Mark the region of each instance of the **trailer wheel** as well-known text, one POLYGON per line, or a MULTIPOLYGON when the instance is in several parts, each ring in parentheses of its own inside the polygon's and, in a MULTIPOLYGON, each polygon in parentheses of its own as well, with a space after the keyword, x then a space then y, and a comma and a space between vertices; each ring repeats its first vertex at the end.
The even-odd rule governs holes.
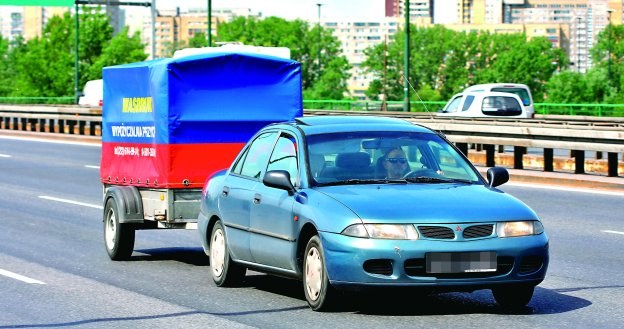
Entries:
POLYGON ((105 246, 108 254, 111 260, 124 260, 129 259, 133 251, 135 239, 135 228, 130 224, 119 222, 118 209, 117 203, 114 198, 109 198, 106 203, 104 214, 104 224, 103 222, 105 246))
POLYGON ((211 234, 210 245, 210 259, 211 273, 213 280, 217 286, 234 286, 240 284, 244 279, 246 272, 246 268, 238 264, 231 260, 223 226, 221 221, 217 221, 214 226, 211 234))

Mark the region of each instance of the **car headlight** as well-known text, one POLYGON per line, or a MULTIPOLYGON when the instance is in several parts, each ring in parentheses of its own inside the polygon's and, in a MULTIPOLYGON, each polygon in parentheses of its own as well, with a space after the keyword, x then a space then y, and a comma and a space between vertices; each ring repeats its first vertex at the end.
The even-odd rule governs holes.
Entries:
POLYGON ((536 235, 540 234, 544 232, 544 228, 540 221, 515 221, 513 222, 502 222, 497 224, 497 235, 500 237, 516 237, 523 236, 536 235))
POLYGON ((355 224, 345 228, 342 232, 342 234, 354 237, 369 238, 387 239, 410 240, 417 240, 419 237, 418 233, 413 225, 407 224, 355 224))

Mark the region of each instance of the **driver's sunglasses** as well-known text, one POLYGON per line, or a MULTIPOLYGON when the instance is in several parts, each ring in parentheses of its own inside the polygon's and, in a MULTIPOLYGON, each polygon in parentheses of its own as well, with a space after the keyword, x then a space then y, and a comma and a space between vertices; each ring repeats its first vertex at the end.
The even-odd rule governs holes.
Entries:
POLYGON ((407 163, 407 158, 388 158, 385 160, 392 164, 398 164, 396 163, 403 164, 407 163))

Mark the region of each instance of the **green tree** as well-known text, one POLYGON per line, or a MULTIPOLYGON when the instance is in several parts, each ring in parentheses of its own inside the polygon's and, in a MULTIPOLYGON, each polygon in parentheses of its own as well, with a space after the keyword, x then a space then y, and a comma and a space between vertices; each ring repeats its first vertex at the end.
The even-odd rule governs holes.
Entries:
MULTIPOLYGON (((565 65, 564 53, 559 49, 553 49, 547 39, 539 38, 528 40, 525 35, 515 34, 501 34, 456 32, 439 25, 428 28, 420 28, 410 25, 410 70, 407 78, 419 94, 424 93, 436 95, 446 99, 470 85, 478 83, 497 82, 508 82, 525 83, 534 90, 534 98, 540 100, 544 92, 543 85, 558 68, 565 65)), ((403 67, 404 31, 398 31, 387 45, 381 44, 366 50, 368 57, 363 64, 369 72, 373 73, 378 79, 370 85, 367 93, 368 97, 375 99, 385 92, 388 100, 401 100, 403 96, 403 67)))
POLYGON ((197 48, 206 47, 208 46, 208 42, 206 34, 202 32, 198 32, 200 33, 195 33, 192 38, 190 38, 188 42, 188 46, 192 48, 197 48))
POLYGON ((599 68, 604 69, 607 73, 607 81, 619 92, 623 89, 624 67, 624 25, 608 25, 604 30, 599 33, 595 44, 590 51, 591 57, 593 61, 594 68, 599 68))
POLYGON ((348 79, 350 66, 345 57, 341 55, 340 42, 332 35, 331 31, 315 26, 311 28, 307 22, 300 20, 290 21, 275 17, 269 17, 261 20, 254 18, 239 17, 231 22, 219 24, 216 39, 221 42, 241 42, 247 45, 273 47, 286 47, 290 49, 291 58, 300 62, 302 66, 302 85, 306 97, 342 99, 347 90, 346 81, 348 79), (319 69, 318 55, 319 45, 321 49, 321 66, 319 69))
MULTIPOLYGON (((8 55, 3 56, 8 59, 0 66, 0 81, 10 79, 9 88, 0 88, 0 91, 12 96, 40 96, 47 97, 70 96, 74 95, 75 77, 75 19, 67 12, 62 16, 52 17, 45 26, 41 37, 32 39, 24 43, 20 40, 9 48, 8 55), (2 69, 4 64, 11 69, 7 70, 2 69)), ((103 66, 119 64, 144 60, 147 56, 144 52, 144 46, 141 42, 138 33, 131 37, 127 37, 127 29, 113 37, 113 31, 107 16, 103 14, 99 8, 84 7, 80 16, 79 57, 80 89, 87 81, 101 78, 101 71, 103 66)))

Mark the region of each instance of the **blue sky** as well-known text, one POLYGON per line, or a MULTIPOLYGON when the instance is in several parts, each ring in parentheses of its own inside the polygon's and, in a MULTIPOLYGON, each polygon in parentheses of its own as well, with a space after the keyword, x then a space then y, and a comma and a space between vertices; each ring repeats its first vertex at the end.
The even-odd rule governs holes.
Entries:
MULTIPOLYGON (((318 8, 317 3, 321 3, 321 20, 325 19, 354 18, 379 18, 384 16, 384 0, 212 0, 212 8, 250 8, 254 11, 262 12, 263 16, 276 16, 288 19, 300 18, 310 20, 316 20, 318 17, 318 8)), ((156 0, 157 7, 170 9, 176 6, 185 7, 207 7, 207 0, 188 0, 184 1, 176 0, 156 0)))

